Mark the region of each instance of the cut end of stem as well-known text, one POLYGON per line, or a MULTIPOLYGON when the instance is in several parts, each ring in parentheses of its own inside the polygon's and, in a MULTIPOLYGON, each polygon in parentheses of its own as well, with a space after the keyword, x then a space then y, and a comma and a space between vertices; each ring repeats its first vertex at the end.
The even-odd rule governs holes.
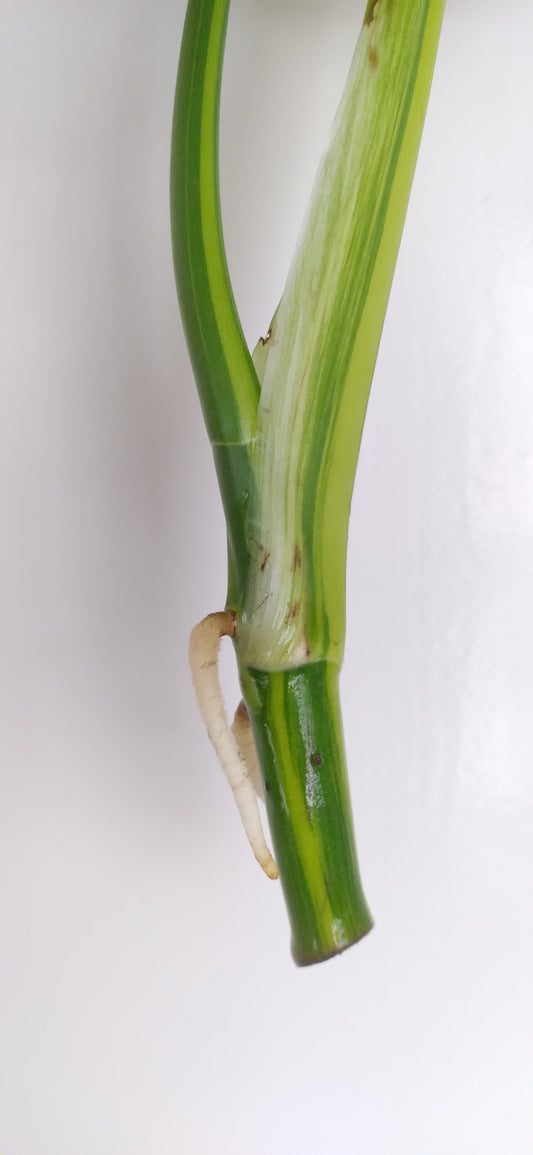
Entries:
POLYGON ((374 923, 370 916, 359 932, 352 932, 350 938, 345 938, 342 934, 342 928, 333 928, 341 932, 337 942, 334 935, 333 940, 329 947, 320 942, 311 945, 311 949, 307 948, 302 950, 300 942, 293 938, 291 945, 291 952, 294 963, 299 967, 303 968, 327 961, 345 952, 364 938, 373 929, 374 923))

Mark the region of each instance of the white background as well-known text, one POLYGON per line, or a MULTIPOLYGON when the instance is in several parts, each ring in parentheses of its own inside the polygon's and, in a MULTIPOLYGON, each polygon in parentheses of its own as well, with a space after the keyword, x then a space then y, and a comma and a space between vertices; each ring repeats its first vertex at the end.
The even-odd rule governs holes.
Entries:
MULTIPOLYGON (((324 966, 300 972, 293 966, 281 891, 256 868, 194 706, 186 663, 187 631, 206 612, 223 607, 225 592, 224 530, 215 478, 179 321, 171 265, 168 213, 169 133, 184 0, 3 0, 0 12, 1 204, 0 641, 0 1152, 15 1155, 532 1155, 533 600, 533 11, 528 0, 449 0, 426 130, 370 404, 354 499, 348 578, 348 631, 343 696, 359 855, 376 928, 362 944, 324 966)), ((265 331, 281 290, 315 169, 325 142, 364 10, 362 0, 234 0, 229 33, 222 126, 222 182, 228 253, 237 299, 250 342, 265 331)), ((224 661, 230 703, 237 693, 229 653, 224 661)))

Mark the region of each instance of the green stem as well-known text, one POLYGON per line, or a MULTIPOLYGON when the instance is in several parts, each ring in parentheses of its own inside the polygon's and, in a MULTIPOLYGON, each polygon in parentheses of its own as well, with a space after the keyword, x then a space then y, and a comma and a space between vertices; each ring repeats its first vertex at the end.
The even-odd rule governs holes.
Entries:
POLYGON ((298 966, 320 962, 346 949, 369 931, 373 924, 362 890, 357 861, 345 761, 336 667, 329 662, 316 662, 294 670, 271 673, 250 669, 242 670, 242 685, 262 768, 269 822, 292 929, 292 954, 298 966))
POLYGON ((379 0, 367 13, 337 116, 330 146, 319 171, 302 235, 271 330, 272 335, 262 352, 260 401, 252 461, 256 480, 254 505, 250 507, 250 561, 239 642, 241 662, 268 669, 299 665, 307 653, 312 660, 342 661, 345 631, 345 593, 346 549, 350 503, 370 388, 420 142, 445 0, 379 0))
POLYGON ((177 288, 184 327, 208 431, 212 443, 229 445, 248 441, 255 431, 259 394, 259 383, 242 331, 232 292, 226 261, 221 224, 218 167, 219 110, 222 65, 230 0, 190 0, 184 25, 173 119, 170 178, 172 239, 177 288))
POLYGON ((212 444, 227 525, 230 579, 227 603, 237 610, 241 600, 248 568, 247 533, 247 509, 256 485, 250 463, 250 445, 256 426, 260 387, 253 362, 244 338, 231 287, 224 246, 220 206, 218 150, 221 76, 230 0, 189 0, 182 37, 172 130, 170 181, 171 226, 175 274, 183 325, 209 437, 212 444))
POLYGON ((229 581, 227 605, 237 616, 236 648, 244 697, 251 719, 265 783, 268 813, 293 933, 293 955, 300 965, 319 961, 346 948, 371 929, 372 921, 361 889, 354 842, 338 697, 338 680, 345 635, 345 559, 350 500, 369 391, 424 120, 445 0, 375 0, 369 2, 331 143, 317 181, 306 228, 266 345, 252 359, 245 343, 230 284, 222 234, 218 177, 218 130, 221 78, 229 0, 189 0, 181 49, 172 137, 171 178, 171 220, 176 279, 183 321, 216 466, 228 529, 229 581))

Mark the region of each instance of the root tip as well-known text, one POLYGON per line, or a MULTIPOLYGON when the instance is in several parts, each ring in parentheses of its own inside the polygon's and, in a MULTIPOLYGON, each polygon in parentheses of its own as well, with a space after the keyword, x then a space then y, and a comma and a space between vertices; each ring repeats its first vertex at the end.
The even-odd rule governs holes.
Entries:
POLYGON ((276 881, 279 877, 279 868, 274 860, 271 858, 266 864, 262 864, 264 872, 267 876, 269 878, 276 881))

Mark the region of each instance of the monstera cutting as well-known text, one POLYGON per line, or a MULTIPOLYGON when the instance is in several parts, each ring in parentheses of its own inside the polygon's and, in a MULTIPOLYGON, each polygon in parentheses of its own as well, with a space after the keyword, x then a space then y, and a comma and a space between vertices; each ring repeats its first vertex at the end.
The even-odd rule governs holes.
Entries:
POLYGON ((218 178, 218 130, 222 66, 230 0, 189 0, 182 40, 173 127, 171 169, 171 216, 175 271, 182 318, 220 486, 227 526, 229 576, 225 609, 209 615, 191 634, 190 657, 200 708, 234 793, 255 855, 270 877, 280 875, 292 929, 292 957, 303 966, 339 953, 370 931, 372 920, 361 886, 355 847, 339 702, 339 680, 345 636, 345 571, 350 504, 367 403, 425 117, 445 0, 374 0, 368 5, 327 152, 322 162, 285 287, 266 336, 251 353, 244 338, 231 287, 224 249, 218 178), (221 636, 233 637, 243 699, 230 729, 218 682, 217 657, 221 636), (256 793, 264 793, 274 852, 263 834, 256 793))

